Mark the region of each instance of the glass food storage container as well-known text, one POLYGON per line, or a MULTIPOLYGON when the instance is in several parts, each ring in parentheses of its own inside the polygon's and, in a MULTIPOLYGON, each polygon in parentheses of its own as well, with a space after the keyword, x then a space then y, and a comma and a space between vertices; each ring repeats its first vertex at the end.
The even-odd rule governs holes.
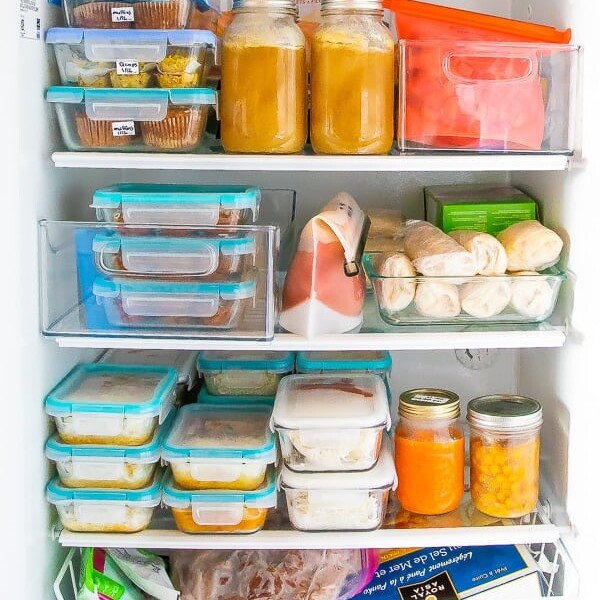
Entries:
POLYGON ((390 32, 382 22, 383 9, 380 0, 323 0, 321 7, 321 21, 313 37, 311 45, 311 80, 310 137, 312 147, 317 153, 332 154, 386 154, 391 149, 394 137, 394 84, 395 80, 394 43, 390 32))
POLYGON ((146 529, 150 522, 155 508, 160 505, 162 472, 158 469, 149 485, 138 490, 122 489, 90 488, 75 489, 64 486, 57 475, 48 484, 46 490, 47 501, 56 506, 60 520, 64 528, 71 531, 78 532, 133 533, 146 529))
POLYGON ((68 444, 108 444, 136 446, 146 443, 152 436, 157 425, 162 423, 172 408, 177 380, 176 369, 166 367, 114 365, 91 363, 76 365, 45 397, 45 410, 54 420, 61 441, 68 444))
POLYGON ((484 514, 501 518, 518 518, 534 511, 537 506, 539 482, 539 449, 542 420, 542 407, 538 401, 527 397, 510 395, 487 395, 470 400, 467 407, 467 418, 470 428, 470 492, 474 506, 484 514))
POLYGON ((433 388, 420 388, 406 391, 400 395, 399 406, 400 419, 394 434, 394 452, 398 484, 396 494, 402 508, 413 513, 428 515, 439 515, 453 511, 458 507, 463 497, 464 489, 464 438, 461 425, 458 421, 460 414, 459 397, 451 391, 433 388))
POLYGON ((193 226, 224 225, 248 225, 256 222, 262 194, 258 188, 246 186, 220 186, 185 184, 135 183, 122 183, 98 189, 94 192, 91 207, 95 209, 98 221, 132 224, 182 225, 193 226))
POLYGON ((233 20, 224 33, 222 44, 221 89, 220 100, 221 138, 225 151, 244 153, 270 153, 284 154, 300 152, 304 147, 307 137, 307 79, 305 37, 296 23, 297 9, 294 0, 233 0, 233 20))
POLYGON ((204 350, 198 356, 197 366, 199 373, 202 373, 208 393, 216 396, 221 395, 244 396, 272 396, 276 394, 279 383, 284 376, 293 373, 295 356, 293 352, 261 351, 236 351, 204 350))
POLYGON ((230 490, 223 489, 215 490, 184 490, 175 484, 170 472, 166 478, 163 485, 162 504, 171 509, 177 528, 186 533, 252 533, 261 529, 265 522, 269 509, 275 507, 277 502, 277 491, 273 471, 269 470, 263 484, 257 489, 252 491, 230 490))
POLYGON ((275 395, 271 396, 231 395, 224 396, 222 395, 213 395, 209 393, 205 384, 203 384, 198 393, 197 402, 201 404, 220 405, 240 405, 262 404, 270 406, 272 409, 275 399, 275 395))
POLYGON ((216 91, 208 88, 141 89, 113 88, 90 88, 63 86, 53 86, 47 90, 46 99, 55 106, 62 137, 67 149, 74 151, 96 150, 121 151, 192 152, 202 144, 210 108, 216 106, 216 91))
POLYGON ((62 85, 87 87, 143 88, 150 87, 171 88, 186 87, 202 87, 212 66, 217 43, 215 34, 209 31, 193 30, 146 30, 142 31, 68 28, 49 28, 45 41, 53 46, 62 85))
POLYGON ((294 528, 305 531, 351 530, 374 530, 382 525, 386 510, 390 489, 396 488, 396 475, 388 436, 386 435, 376 464, 370 470, 361 472, 312 473, 299 473, 282 466, 279 477, 279 486, 285 494, 290 522, 294 528))
POLYGON ((386 380, 390 373, 392 365, 392 359, 390 353, 384 350, 358 350, 356 351, 302 351, 297 353, 295 369, 297 373, 311 374, 334 373, 373 373, 379 375, 386 380))
POLYGON ((174 425, 163 443, 161 454, 162 460, 170 465, 175 483, 181 488, 194 490, 206 489, 255 490, 262 484, 269 464, 274 464, 276 459, 275 438, 269 428, 270 406, 213 406, 196 403, 184 406, 179 409, 174 425))
POLYGON ((324 375, 289 375, 283 378, 278 388, 271 421, 272 427, 278 434, 282 459, 286 466, 295 471, 358 471, 370 469, 378 459, 383 431, 389 430, 391 421, 385 384, 377 374, 346 374, 324 375))

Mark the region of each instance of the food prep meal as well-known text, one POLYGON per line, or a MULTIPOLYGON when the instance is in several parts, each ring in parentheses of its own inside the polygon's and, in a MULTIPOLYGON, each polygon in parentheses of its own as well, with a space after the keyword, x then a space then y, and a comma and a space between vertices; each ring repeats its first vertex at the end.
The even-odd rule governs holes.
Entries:
POLYGON ((275 438, 269 427, 271 408, 267 406, 248 405, 218 406, 197 403, 180 407, 174 425, 162 444, 161 459, 170 465, 175 484, 184 489, 195 490, 204 489, 255 490, 262 484, 269 464, 274 464, 276 460, 275 438))
POLYGON ((384 380, 390 374, 392 363, 390 352, 383 350, 368 350, 362 351, 302 351, 297 353, 295 371, 300 374, 345 373, 371 373, 380 375, 384 380))
POLYGON ((45 411, 54 419, 61 442, 69 444, 111 444, 127 446, 137 446, 149 442, 157 425, 162 423, 172 408, 177 380, 177 372, 174 368, 147 366, 133 366, 86 363, 75 366, 45 398, 45 411))
POLYGON ((275 400, 275 396, 261 396, 241 395, 237 396, 231 395, 214 395, 209 393, 205 384, 203 384, 200 389, 197 396, 197 402, 201 404, 220 405, 244 405, 261 404, 269 406, 272 408, 275 400))
POLYGON ((384 431, 389 430, 391 423, 386 387, 380 376, 372 374, 307 375, 297 374, 284 377, 277 391, 272 418, 272 428, 277 431, 283 461, 288 468, 297 471, 358 471, 370 469, 377 461, 384 431))
POLYGON ((269 509, 276 506, 277 492, 273 470, 269 470, 265 479, 260 487, 252 491, 230 490, 225 489, 211 490, 185 490, 175 484, 171 474, 167 475, 163 485, 162 504, 171 509, 177 528, 186 533, 252 533, 261 529, 265 522, 269 509))
POLYGON ((232 351, 206 350, 199 353, 197 364, 198 370, 203 376, 208 394, 216 396, 222 395, 239 396, 275 396, 279 383, 284 376, 291 374, 294 368, 295 355, 291 352, 263 351, 232 351))

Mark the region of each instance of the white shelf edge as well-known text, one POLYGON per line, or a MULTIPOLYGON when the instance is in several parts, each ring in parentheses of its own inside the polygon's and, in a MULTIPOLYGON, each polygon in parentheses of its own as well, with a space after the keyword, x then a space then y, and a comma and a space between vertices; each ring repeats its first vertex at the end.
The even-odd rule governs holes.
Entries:
POLYGON ((244 155, 94 152, 53 152, 52 159, 56 167, 86 168, 145 169, 236 171, 358 172, 495 171, 561 171, 571 168, 571 157, 566 155, 540 154, 505 154, 501 155, 487 154, 422 154, 374 156, 302 155, 244 155))

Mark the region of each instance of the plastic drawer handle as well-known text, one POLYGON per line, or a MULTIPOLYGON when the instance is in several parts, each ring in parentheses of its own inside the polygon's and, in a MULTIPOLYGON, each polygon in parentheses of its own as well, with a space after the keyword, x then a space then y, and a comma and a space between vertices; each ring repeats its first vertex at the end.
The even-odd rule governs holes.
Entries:
POLYGON ((442 62, 442 69, 444 74, 449 81, 458 84, 497 84, 522 83, 528 81, 537 77, 537 62, 531 56, 515 55, 509 55, 500 51, 496 54, 489 51, 482 53, 464 53, 450 52, 445 55, 442 62), (483 78, 479 77, 466 77, 455 72, 453 62, 457 59, 468 59, 482 60, 525 61, 524 74, 516 77, 483 78))

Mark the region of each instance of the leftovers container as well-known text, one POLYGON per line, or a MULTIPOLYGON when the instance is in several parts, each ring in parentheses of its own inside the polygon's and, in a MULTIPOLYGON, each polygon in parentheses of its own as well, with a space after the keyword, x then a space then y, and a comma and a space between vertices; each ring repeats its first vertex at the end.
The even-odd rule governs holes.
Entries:
POLYGON ((261 351, 238 351, 206 350, 198 354, 197 366, 198 370, 203 376, 208 393, 213 395, 256 396, 272 396, 276 394, 279 383, 284 376, 293 373, 295 356, 293 352, 261 351))
POLYGON ((261 486, 254 491, 228 490, 223 489, 213 490, 184 490, 175 484, 170 472, 163 483, 162 504, 171 509, 177 528, 185 533, 252 533, 261 529, 265 522, 269 509, 276 506, 277 493, 274 473, 270 470, 261 486))
POLYGON ((97 488, 139 489, 149 485, 159 463, 162 441, 172 425, 172 416, 156 429, 150 441, 139 446, 128 446, 89 444, 64 444, 56 433, 47 440, 45 451, 47 458, 55 462, 60 480, 63 485, 70 488, 92 487, 97 488))
POLYGON ((220 233, 214 230, 183 231, 178 235, 142 235, 113 233, 105 232, 98 234, 93 241, 94 260, 99 272, 111 278, 126 281, 133 277, 169 279, 183 281, 216 281, 239 280, 245 269, 254 266, 257 249, 255 237, 248 233, 220 233))
POLYGON ((98 88, 112 87, 117 88, 138 88, 157 87, 162 88, 201 87, 205 84, 208 73, 214 61, 214 53, 217 46, 216 36, 213 32, 198 30, 149 30, 139 31, 116 29, 49 28, 45 41, 53 46, 62 85, 98 88))
POLYGON ((115 29, 182 29, 188 26, 190 18, 192 4, 191 0, 137 0, 117 1, 95 0, 64 0, 63 5, 67 27, 115 29))
POLYGON ((98 276, 93 285, 93 292, 98 303, 103 306, 109 323, 115 326, 177 328, 182 327, 231 330, 235 329, 241 318, 247 303, 254 299, 256 292, 256 280, 252 279, 238 282, 216 282, 198 283, 136 280, 117 282, 98 276))
POLYGON ((297 353, 295 369, 297 373, 313 374, 330 373, 374 373, 386 378, 391 371, 392 361, 390 353, 384 350, 369 350, 359 351, 302 351, 297 353))
POLYGON ((46 99, 55 106, 62 137, 67 149, 75 151, 93 150, 124 151, 190 152, 197 149, 203 142, 209 110, 216 105, 216 91, 208 88, 131 89, 123 88, 89 88, 66 86, 54 86, 47 90, 46 99))
POLYGON ((378 459, 384 430, 389 430, 391 423, 386 387, 381 377, 373 374, 306 375, 296 374, 283 377, 277 391, 271 422, 271 426, 278 434, 283 462, 290 469, 296 471, 358 471, 370 469, 378 459))
POLYGON ((532 323, 544 321, 552 315, 562 282, 566 279, 566 275, 556 267, 551 267, 541 272, 527 271, 499 275, 460 277, 436 276, 381 276, 373 264, 377 255, 367 254, 363 260, 365 270, 372 284, 381 317, 386 322, 393 325, 455 324, 498 323, 532 323))
POLYGON ((381 526, 384 518, 390 489, 396 489, 396 475, 388 436, 386 435, 378 460, 372 469, 362 472, 313 473, 297 473, 282 465, 279 478, 279 486, 285 493, 290 523, 297 529, 307 531, 347 530, 374 530, 381 526))
POLYGON ((219 186, 184 184, 162 184, 122 183, 98 189, 94 193, 91 207, 95 209, 99 221, 134 224, 182 225, 193 226, 222 225, 247 225, 256 222, 262 194, 258 188, 245 186, 219 186))
POLYGON ((92 363, 75 366, 45 398, 45 411, 54 419, 61 442, 72 444, 111 444, 131 446, 137 446, 149 442, 157 425, 162 423, 172 408, 177 380, 176 369, 165 367, 113 365, 92 363))
POLYGON ((241 395, 237 396, 231 395, 213 395, 209 393, 205 384, 203 384, 198 393, 197 402, 202 404, 221 405, 237 405, 264 404, 272 407, 275 400, 275 396, 261 396, 241 395))
POLYGON ((56 506, 63 528, 77 532, 104 532, 117 533, 121 532, 132 533, 141 531, 148 527, 154 510, 160 504, 161 494, 161 482, 162 472, 158 470, 150 484, 140 490, 93 488, 72 489, 64 486, 56 475, 47 485, 46 496, 48 502, 56 506))
POLYGON ((269 464, 276 463, 276 451, 274 435, 269 428, 270 406, 215 406, 196 403, 184 406, 179 409, 174 425, 163 443, 161 455, 164 462, 170 465, 175 483, 181 488, 194 490, 201 489, 219 489, 254 490, 262 484, 269 464))

